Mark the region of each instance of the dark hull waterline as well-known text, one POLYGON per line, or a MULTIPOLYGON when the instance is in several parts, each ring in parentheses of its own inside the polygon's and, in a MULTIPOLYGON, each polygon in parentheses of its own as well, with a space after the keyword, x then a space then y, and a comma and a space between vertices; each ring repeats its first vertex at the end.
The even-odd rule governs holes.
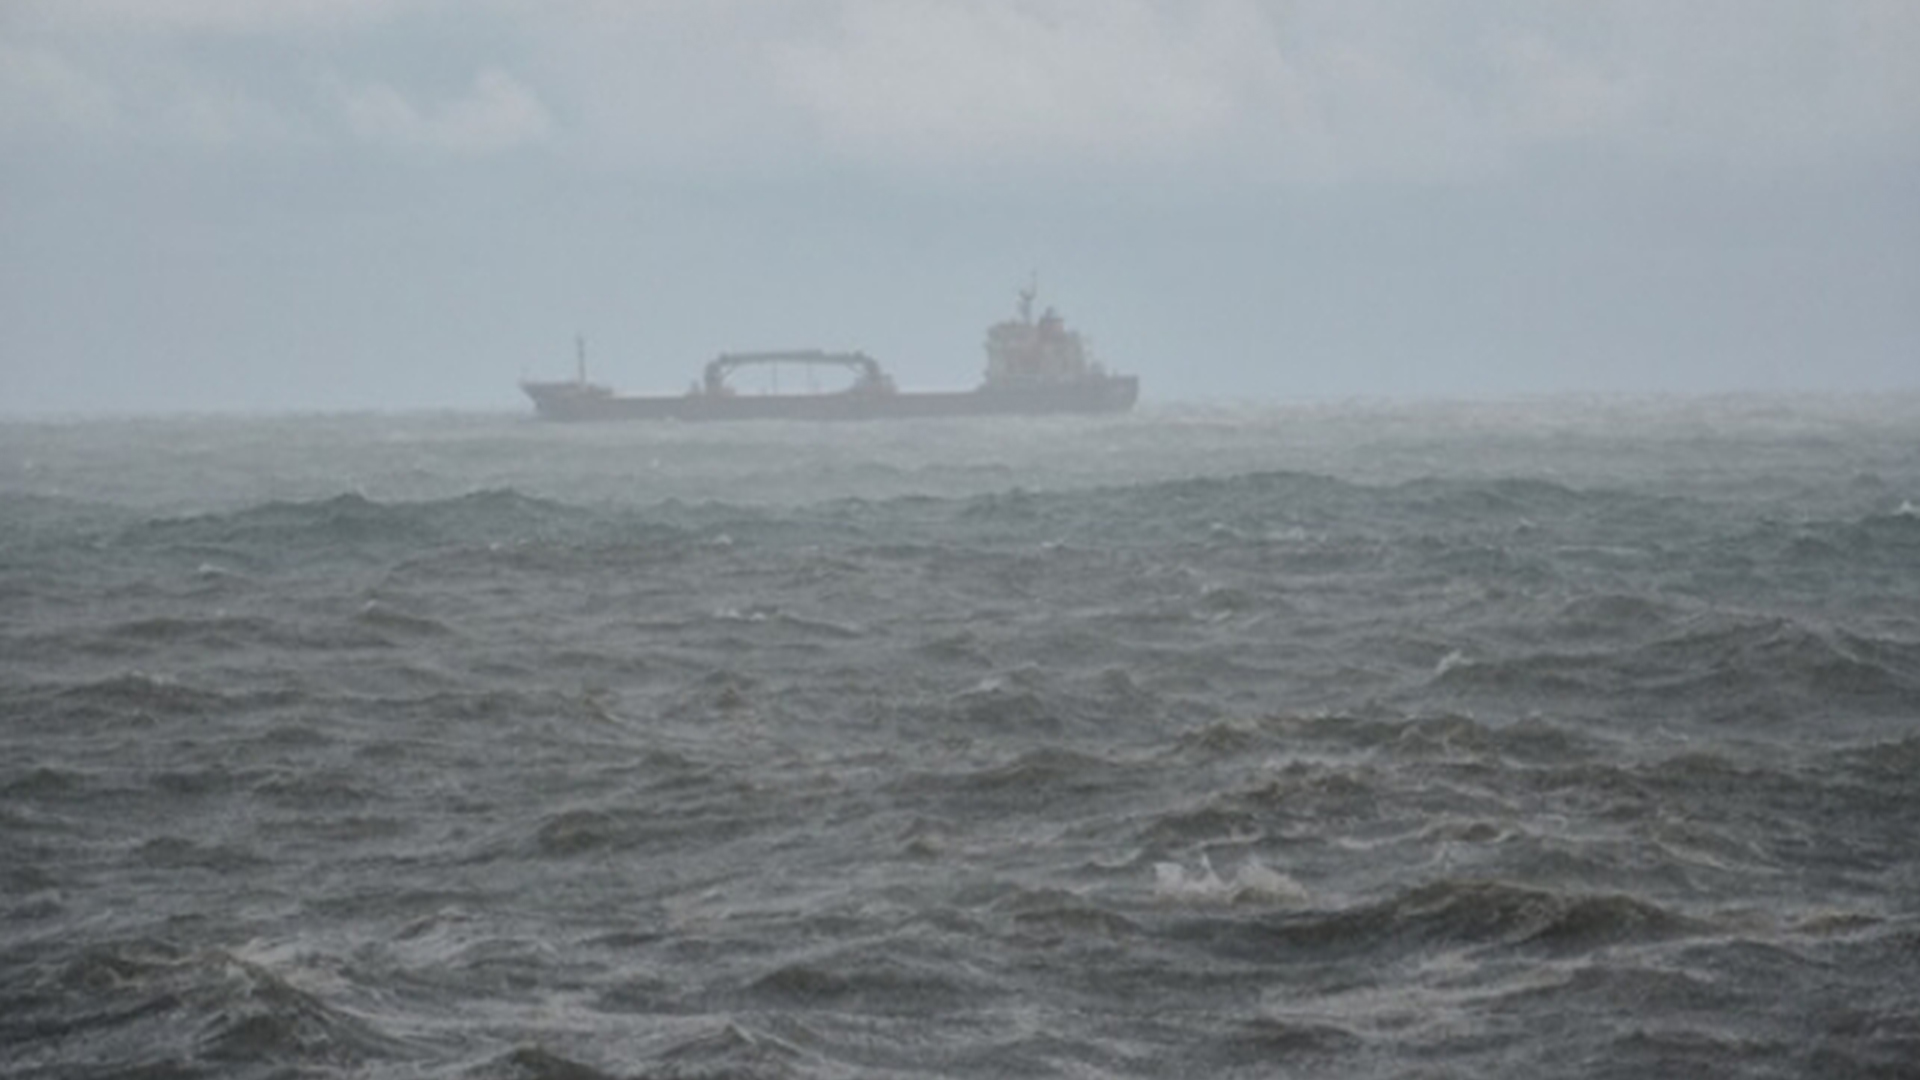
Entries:
POLYGON ((521 384, 542 418, 565 421, 659 420, 688 421, 788 420, 799 421, 842 421, 1010 415, 1109 414, 1129 411, 1138 399, 1137 377, 1105 375, 1065 383, 1012 387, 984 387, 970 391, 854 392, 807 394, 688 394, 676 396, 626 396, 607 393, 575 382, 528 382, 521 384))

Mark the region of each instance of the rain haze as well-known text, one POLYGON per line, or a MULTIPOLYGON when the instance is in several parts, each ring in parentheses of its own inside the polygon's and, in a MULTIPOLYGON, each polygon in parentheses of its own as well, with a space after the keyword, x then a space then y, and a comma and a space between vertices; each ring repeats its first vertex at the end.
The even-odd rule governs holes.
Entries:
POLYGON ((867 350, 908 386, 970 386, 978 375, 981 334, 1031 274, 1112 367, 1141 375, 1145 401, 1902 391, 1920 375, 1920 6, 1900 0, 1748 0, 1410 3, 1247 0, 556 0, 4 0, 0 14, 0 414, 521 408, 516 379, 571 372, 574 335, 585 335, 595 376, 628 391, 674 391, 720 350, 802 346, 867 350))
POLYGON ((473 1080, 1319 1077, 1912 1078, 1920 1053, 1920 85, 1920 0, 0 0, 0 1004, 0 1076, 473 1080))

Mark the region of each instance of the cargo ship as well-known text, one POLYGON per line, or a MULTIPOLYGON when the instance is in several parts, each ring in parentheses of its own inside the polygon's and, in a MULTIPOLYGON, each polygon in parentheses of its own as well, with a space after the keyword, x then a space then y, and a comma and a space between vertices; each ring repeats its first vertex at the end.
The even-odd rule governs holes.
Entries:
POLYGON ((1020 289, 1015 316, 989 327, 985 344, 987 364, 980 384, 971 390, 901 391, 877 360, 861 352, 834 352, 812 349, 721 354, 706 365, 700 379, 681 395, 624 395, 587 379, 583 346, 578 352, 575 379, 553 381, 524 381, 520 384, 541 418, 566 421, 652 420, 705 421, 746 420, 853 420, 1004 415, 1097 414, 1127 412, 1138 399, 1138 377, 1108 373, 1092 356, 1080 333, 1069 329, 1053 308, 1034 315, 1035 287, 1020 289), (779 372, 797 370, 810 385, 821 367, 840 370, 847 384, 829 391, 783 391, 777 388, 779 372), (757 369, 776 389, 753 393, 736 387, 735 376, 757 369))

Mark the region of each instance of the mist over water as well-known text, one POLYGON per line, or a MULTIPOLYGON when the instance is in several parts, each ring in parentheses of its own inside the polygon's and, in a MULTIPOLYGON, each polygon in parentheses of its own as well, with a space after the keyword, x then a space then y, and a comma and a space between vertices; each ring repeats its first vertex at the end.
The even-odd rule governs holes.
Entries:
POLYGON ((19 1076, 879 1077, 906 1076, 1906 1076, 1920 1046, 1920 400, 1583 401, 1268 409, 1151 408, 1122 418, 843 425, 546 425, 514 415, 339 416, 0 422, 0 1071, 19 1076))

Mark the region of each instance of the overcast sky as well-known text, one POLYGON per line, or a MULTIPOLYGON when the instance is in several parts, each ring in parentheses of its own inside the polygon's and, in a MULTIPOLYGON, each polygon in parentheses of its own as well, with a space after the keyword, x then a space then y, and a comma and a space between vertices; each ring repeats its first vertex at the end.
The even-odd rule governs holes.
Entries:
POLYGON ((1111 367, 1140 374, 1148 401, 1920 389, 1920 10, 1913 0, 342 0, 0 0, 0 415, 248 410, 523 409, 517 379, 570 374, 574 334, 585 334, 595 377, 627 390, 679 391, 717 351, 793 346, 866 349, 909 387, 968 387, 979 377, 982 334, 1030 274, 1111 367))

